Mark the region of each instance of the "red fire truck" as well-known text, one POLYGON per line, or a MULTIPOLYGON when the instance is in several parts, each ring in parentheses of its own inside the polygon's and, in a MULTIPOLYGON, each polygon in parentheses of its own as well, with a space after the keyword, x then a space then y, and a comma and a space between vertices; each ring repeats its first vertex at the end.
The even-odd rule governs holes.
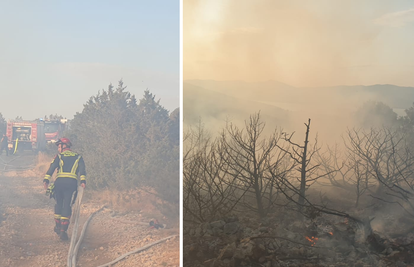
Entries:
POLYGON ((8 138, 9 142, 8 147, 13 153, 16 151, 30 150, 37 151, 41 151, 45 149, 46 145, 45 135, 44 130, 44 122, 38 120, 36 121, 25 121, 8 121, 7 126, 6 134, 8 138))
POLYGON ((55 143, 60 137, 61 139, 63 131, 66 129, 67 120, 65 119, 57 119, 55 120, 45 120, 44 123, 44 130, 45 134, 46 142, 50 142, 55 143))

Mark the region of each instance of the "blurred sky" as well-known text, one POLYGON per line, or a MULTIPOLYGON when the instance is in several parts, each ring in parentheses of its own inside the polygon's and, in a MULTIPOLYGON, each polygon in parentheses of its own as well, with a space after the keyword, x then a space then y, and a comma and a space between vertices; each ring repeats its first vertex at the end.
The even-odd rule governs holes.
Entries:
POLYGON ((184 6, 183 25, 184 79, 240 80, 247 81, 276 80, 293 86, 310 87, 345 85, 393 84, 403 86, 414 86, 414 1, 410 0, 357 0, 341 1, 323 0, 303 1, 261 0, 257 1, 245 0, 183 0, 184 6))
POLYGON ((17 116, 21 116, 25 119, 33 119, 52 114, 58 114, 71 119, 76 112, 81 112, 88 99, 102 89, 107 89, 109 82, 116 86, 119 80, 123 79, 128 91, 140 99, 147 87, 153 93, 163 106, 171 112, 179 106, 179 0, 132 0, 110 1, 100 0, 76 1, 28 0, 18 1, 0 0, 0 111, 6 119, 13 119, 17 116))

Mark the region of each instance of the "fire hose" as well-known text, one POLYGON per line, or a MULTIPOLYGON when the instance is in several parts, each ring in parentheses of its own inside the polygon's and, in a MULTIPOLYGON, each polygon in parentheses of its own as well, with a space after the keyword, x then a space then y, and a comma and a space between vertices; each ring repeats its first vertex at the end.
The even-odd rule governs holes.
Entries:
MULTIPOLYGON (((7 162, 5 162, 5 161, 1 159, 2 162, 4 166, 3 171, 6 171, 6 168, 10 166, 14 166, 13 165, 9 164, 21 156, 17 156, 19 157, 15 157, 10 160, 7 162)), ((31 168, 26 168, 29 169, 31 168)))
POLYGON ((167 237, 151 243, 147 245, 137 249, 129 252, 121 256, 110 262, 103 265, 97 266, 100 267, 109 267, 123 259, 130 255, 134 254, 135 253, 140 252, 149 248, 157 244, 165 241, 174 237, 176 237, 179 235, 172 235, 167 237))
MULTIPOLYGON (((67 267, 76 267, 76 260, 79 249, 89 223, 94 215, 101 211, 106 206, 103 206, 99 209, 90 215, 86 222, 84 224, 79 238, 76 243, 77 232, 79 224, 80 211, 81 205, 84 189, 80 186, 77 199, 75 206, 74 217, 73 215, 74 221, 74 225, 71 237, 71 240, 68 255, 67 263, 67 267)), ((111 266, 117 262, 118 262, 132 254, 140 252, 145 250, 155 245, 165 241, 174 237, 176 237, 179 235, 172 235, 153 242, 142 247, 129 252, 125 254, 106 264, 99 266, 100 267, 104 267, 111 266)))
POLYGON ((103 210, 105 206, 102 206, 102 207, 90 215, 86 222, 85 223, 82 229, 81 234, 77 243, 76 244, 72 253, 72 267, 76 267, 76 261, 78 250, 79 252, 80 245, 83 239, 87 228, 89 223, 94 215, 103 210))
POLYGON ((16 139, 15 148, 13 154, 15 154, 17 150, 18 142, 18 138, 16 139))
MULTIPOLYGON (((76 264, 73 260, 73 253, 74 251, 77 234, 77 229, 78 231, 81 203, 82 199, 84 190, 83 187, 79 187, 78 192, 77 200, 75 206, 74 219, 75 217, 74 223, 69 250, 67 262, 67 266, 70 267, 74 267, 77 265, 76 264)), ((76 260, 76 255, 75 258, 76 260)))

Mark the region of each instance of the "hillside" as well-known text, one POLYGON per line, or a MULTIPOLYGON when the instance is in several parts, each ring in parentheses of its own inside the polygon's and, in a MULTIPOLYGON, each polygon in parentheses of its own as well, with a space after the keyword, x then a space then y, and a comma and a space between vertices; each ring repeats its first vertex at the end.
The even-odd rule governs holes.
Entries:
POLYGON ((196 124, 200 118, 207 128, 216 132, 224 127, 226 120, 241 123, 254 113, 260 111, 264 122, 272 129, 280 127, 289 132, 302 132, 304 122, 311 118, 313 133, 318 133, 323 140, 331 140, 335 142, 342 142, 341 135, 349 127, 354 127, 355 112, 368 101, 380 101, 388 105, 400 116, 405 115, 404 110, 410 107, 414 101, 414 88, 391 85, 355 86, 342 86, 318 88, 297 88, 276 81, 256 82, 197 80, 186 80, 183 88, 184 104, 184 124, 196 124))
POLYGON ((184 111, 184 122, 187 124, 194 124, 198 122, 200 118, 204 122, 211 123, 212 121, 220 125, 224 125, 226 121, 231 121, 244 120, 249 117, 250 114, 260 111, 266 121, 270 121, 278 125, 287 123, 289 116, 289 112, 274 105, 266 104, 240 97, 233 96, 212 90, 207 89, 187 83, 184 83, 183 105, 184 111))
POLYGON ((275 81, 257 82, 227 81, 199 80, 187 80, 185 83, 222 93, 231 96, 237 96, 242 98, 260 102, 271 103, 280 107, 292 110, 296 110, 298 104, 303 104, 316 103, 320 104, 329 103, 349 103, 355 105, 359 105, 367 101, 381 101, 393 108, 400 109, 405 109, 411 106, 414 101, 414 87, 402 87, 394 85, 376 85, 364 86, 360 85, 352 86, 343 86, 298 88, 275 81))

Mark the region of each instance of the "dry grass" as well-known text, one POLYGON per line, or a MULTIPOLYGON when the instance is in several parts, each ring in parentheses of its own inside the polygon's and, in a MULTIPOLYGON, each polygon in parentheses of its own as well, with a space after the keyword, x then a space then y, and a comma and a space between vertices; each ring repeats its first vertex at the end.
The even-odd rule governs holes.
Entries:
POLYGON ((37 175, 41 176, 45 174, 49 167, 54 157, 43 153, 39 153, 37 156, 36 164, 33 170, 37 175))
POLYGON ((157 201, 156 197, 150 194, 144 192, 140 190, 130 190, 126 191, 110 190, 109 189, 97 192, 92 192, 89 197, 95 201, 101 204, 106 204, 114 210, 122 212, 133 211, 150 212, 155 209, 154 203, 157 201))
POLYGON ((13 169, 11 170, 7 170, 2 174, 8 177, 22 177, 26 178, 41 177, 42 179, 50 165, 50 164, 53 159, 53 157, 46 154, 40 153, 35 157, 34 167, 30 169, 22 170, 13 170, 14 166, 18 168, 27 165, 27 162, 23 163, 19 163, 20 158, 16 158, 16 160, 12 160, 10 161, 11 167, 9 165, 8 169, 13 169))
POLYGON ((92 200, 100 205, 107 205, 116 212, 125 213, 132 211, 141 213, 147 217, 160 218, 171 222, 179 220, 178 212, 174 212, 174 210, 178 211, 178 205, 175 207, 156 196, 154 190, 150 188, 144 188, 140 189, 136 189, 125 191, 112 190, 94 191, 90 192, 86 200, 92 200))

